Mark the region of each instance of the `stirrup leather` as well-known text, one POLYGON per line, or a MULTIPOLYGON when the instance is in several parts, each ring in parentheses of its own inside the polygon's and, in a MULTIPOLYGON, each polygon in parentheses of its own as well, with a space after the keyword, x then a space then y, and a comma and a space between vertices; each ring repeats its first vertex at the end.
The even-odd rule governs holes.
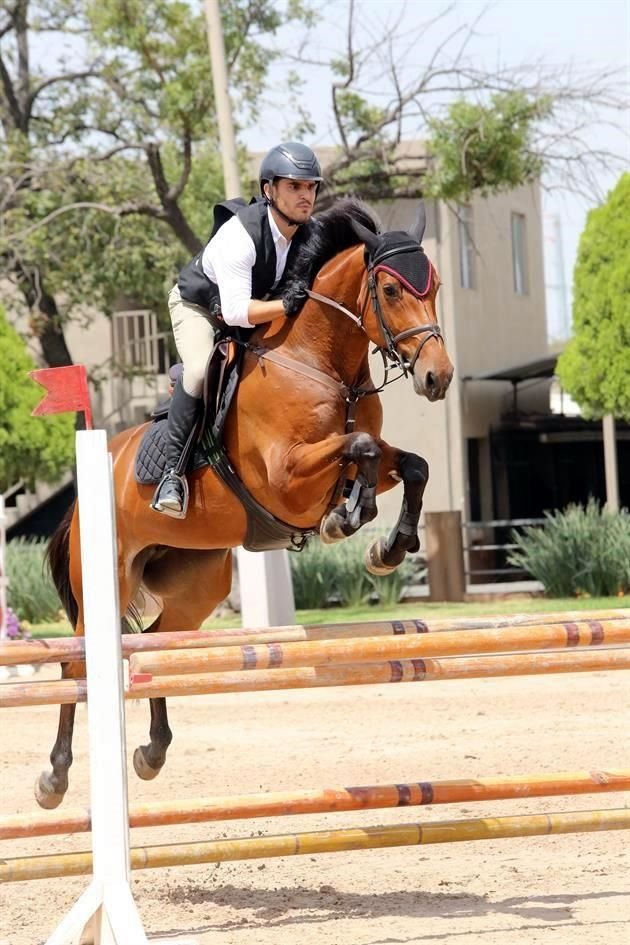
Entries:
POLYGON ((151 503, 151 509, 175 518, 182 519, 186 518, 189 502, 189 487, 186 475, 181 475, 173 469, 165 473, 157 487, 151 503), (181 509, 175 509, 163 504, 159 495, 169 479, 175 482, 182 492, 182 498, 181 509))

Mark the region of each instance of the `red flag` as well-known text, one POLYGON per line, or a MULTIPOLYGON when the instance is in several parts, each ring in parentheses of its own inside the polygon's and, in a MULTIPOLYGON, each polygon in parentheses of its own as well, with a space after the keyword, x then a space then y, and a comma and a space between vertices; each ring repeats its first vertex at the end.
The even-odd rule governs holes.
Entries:
POLYGON ((40 369, 29 372, 31 377, 47 391, 46 395, 34 409, 31 415, 36 416, 48 414, 77 411, 84 412, 86 429, 92 429, 92 418, 89 392, 86 369, 84 365, 74 365, 65 367, 40 369))

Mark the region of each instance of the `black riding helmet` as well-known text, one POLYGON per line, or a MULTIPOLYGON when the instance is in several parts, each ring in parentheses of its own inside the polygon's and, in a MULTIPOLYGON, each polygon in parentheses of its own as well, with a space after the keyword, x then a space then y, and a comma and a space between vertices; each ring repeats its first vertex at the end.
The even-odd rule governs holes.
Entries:
POLYGON ((296 180, 315 181, 318 185, 322 182, 323 178, 319 162, 312 150, 308 147, 298 142, 289 142, 280 144, 271 149, 263 159, 260 167, 259 178, 261 192, 264 196, 264 186, 266 182, 272 183, 275 178, 285 178, 296 180))

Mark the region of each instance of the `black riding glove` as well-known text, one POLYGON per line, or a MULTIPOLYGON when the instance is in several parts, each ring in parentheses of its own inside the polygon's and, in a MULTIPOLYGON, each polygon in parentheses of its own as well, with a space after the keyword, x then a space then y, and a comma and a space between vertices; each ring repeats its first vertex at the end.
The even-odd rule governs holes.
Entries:
POLYGON ((292 318, 298 315, 308 298, 308 287, 306 283, 302 282, 294 282, 285 288, 282 294, 282 300, 285 313, 288 318, 292 318))

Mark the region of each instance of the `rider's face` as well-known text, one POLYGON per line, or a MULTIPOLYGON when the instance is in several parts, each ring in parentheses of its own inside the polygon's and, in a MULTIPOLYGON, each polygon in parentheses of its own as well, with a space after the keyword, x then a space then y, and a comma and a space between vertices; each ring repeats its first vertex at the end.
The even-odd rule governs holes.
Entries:
POLYGON ((316 197, 317 183, 313 181, 305 181, 280 178, 275 181, 271 187, 271 192, 274 205, 291 219, 299 223, 306 222, 312 214, 316 197))

